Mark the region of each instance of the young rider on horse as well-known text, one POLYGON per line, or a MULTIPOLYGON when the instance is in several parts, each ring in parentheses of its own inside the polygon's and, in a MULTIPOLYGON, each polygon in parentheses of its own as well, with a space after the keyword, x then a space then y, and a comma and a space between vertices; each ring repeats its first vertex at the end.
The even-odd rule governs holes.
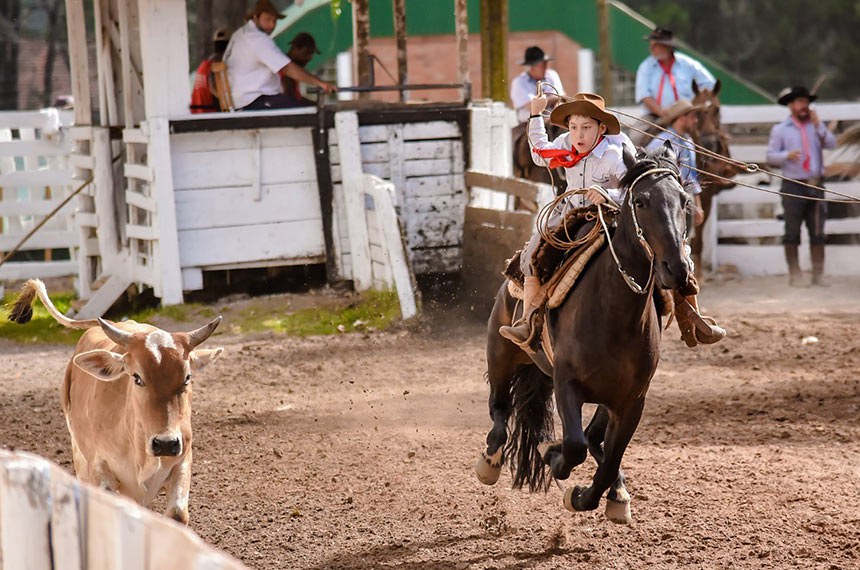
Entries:
MULTIPOLYGON (((534 162, 541 166, 564 167, 568 189, 586 188, 586 193, 571 196, 558 204, 549 219, 548 225, 553 227, 561 222, 570 209, 591 204, 599 205, 606 201, 605 194, 620 204, 624 198, 624 192, 619 186, 626 169, 623 158, 625 145, 630 152, 635 152, 628 138, 621 134, 619 120, 606 110, 603 98, 593 93, 577 93, 572 99, 556 107, 551 113, 550 122, 570 131, 549 142, 542 117, 547 101, 544 95, 531 100, 531 115, 529 119, 529 141, 534 162)), ((511 325, 500 327, 499 334, 519 346, 528 346, 533 338, 532 319, 543 304, 543 296, 539 295, 542 285, 533 257, 542 240, 537 233, 530 240, 520 257, 520 263, 524 278, 523 301, 523 316, 511 325)), ((703 320, 696 311, 677 313, 681 330, 710 330, 711 324, 703 320), (693 323, 682 323, 682 319, 691 319, 693 323)), ((704 334, 699 342, 715 342, 726 335, 722 330, 722 336, 710 341, 704 334)))

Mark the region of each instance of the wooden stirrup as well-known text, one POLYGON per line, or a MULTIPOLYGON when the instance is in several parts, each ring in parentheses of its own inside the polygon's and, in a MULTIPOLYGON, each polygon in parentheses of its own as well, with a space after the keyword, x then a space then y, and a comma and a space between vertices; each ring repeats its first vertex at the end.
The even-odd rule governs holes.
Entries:
POLYGON ((226 63, 222 61, 212 62, 211 70, 214 75, 217 95, 221 111, 224 112, 231 112, 235 110, 228 78, 226 63))

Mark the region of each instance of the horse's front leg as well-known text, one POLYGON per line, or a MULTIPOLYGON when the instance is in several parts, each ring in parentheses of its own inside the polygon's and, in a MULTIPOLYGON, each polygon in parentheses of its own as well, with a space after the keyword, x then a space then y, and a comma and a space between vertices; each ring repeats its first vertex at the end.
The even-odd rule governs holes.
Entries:
POLYGON ((551 468, 553 475, 556 479, 563 480, 568 478, 572 469, 585 461, 587 454, 587 444, 582 427, 582 408, 583 402, 576 389, 574 382, 563 379, 558 381, 559 373, 557 369, 555 387, 557 409, 562 422, 563 438, 561 443, 545 443, 538 447, 543 461, 551 468))
MULTIPOLYGON (((611 522, 626 524, 632 522, 630 507, 631 498, 626 486, 623 470, 619 468, 617 477, 610 487, 607 496, 605 515, 611 522)), ((597 409, 585 431, 589 451, 599 465, 603 463, 604 459, 603 443, 605 439, 609 420, 608 410, 601 404, 597 409)))
POLYGON ((592 485, 586 488, 576 487, 570 489, 565 493, 564 504, 570 510, 581 511, 592 510, 598 507, 602 495, 619 479, 621 459, 640 421, 644 404, 644 398, 640 398, 620 413, 609 417, 606 432, 603 451, 603 457, 593 478, 592 485))

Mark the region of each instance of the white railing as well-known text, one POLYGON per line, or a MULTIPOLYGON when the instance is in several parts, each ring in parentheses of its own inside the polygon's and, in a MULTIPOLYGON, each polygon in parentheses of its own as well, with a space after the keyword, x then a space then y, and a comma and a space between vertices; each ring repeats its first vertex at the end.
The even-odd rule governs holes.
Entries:
POLYGON ((79 570, 87 568, 115 568, 153 570, 165 568, 182 569, 240 570, 246 567, 234 558, 206 544, 188 528, 139 506, 130 500, 83 483, 52 462, 32 454, 0 450, 0 567, 7 569, 48 570, 79 570))
MULTIPOLYGON (((82 181, 73 180, 73 170, 68 158, 71 148, 66 129, 72 122, 72 114, 52 109, 40 111, 0 112, 0 258, 15 247, 25 235, 73 191, 73 185, 82 181)), ((32 277, 44 278, 77 275, 78 265, 74 258, 79 237, 72 221, 75 202, 71 202, 23 245, 18 252, 35 259, 9 261, 0 268, 0 281, 25 279, 32 277), (57 249, 61 259, 55 261, 54 253, 57 249)))

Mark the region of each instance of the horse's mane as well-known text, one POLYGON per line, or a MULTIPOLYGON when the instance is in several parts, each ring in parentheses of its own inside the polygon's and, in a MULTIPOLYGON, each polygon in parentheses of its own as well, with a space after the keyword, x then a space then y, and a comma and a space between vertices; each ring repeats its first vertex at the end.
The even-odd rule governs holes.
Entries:
POLYGON ((626 173, 622 178, 620 182, 620 186, 625 189, 629 190, 630 185, 642 174, 648 170, 654 168, 666 168, 670 169, 678 176, 680 176, 680 172, 674 152, 670 149, 664 146, 651 151, 640 150, 636 157, 637 162, 631 167, 629 167, 626 173))

